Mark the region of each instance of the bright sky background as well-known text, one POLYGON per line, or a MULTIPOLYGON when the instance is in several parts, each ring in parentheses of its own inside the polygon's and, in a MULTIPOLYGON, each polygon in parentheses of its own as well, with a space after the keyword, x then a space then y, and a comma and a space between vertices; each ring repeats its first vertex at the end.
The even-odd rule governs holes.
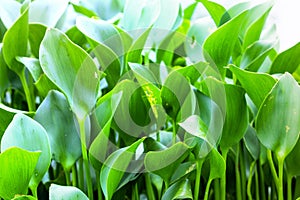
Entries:
MULTIPOLYGON (((280 51, 283 51, 293 46, 300 41, 300 0, 275 0, 274 6, 270 13, 269 18, 269 22, 274 22, 277 27, 277 32, 279 36, 280 40, 280 51)), ((212 0, 223 5, 228 9, 231 5, 246 1, 247 0, 212 0)), ((259 0, 250 0, 250 2, 261 3, 265 1, 259 0)), ((188 2, 195 2, 192 0, 180 0, 185 4, 188 2)))

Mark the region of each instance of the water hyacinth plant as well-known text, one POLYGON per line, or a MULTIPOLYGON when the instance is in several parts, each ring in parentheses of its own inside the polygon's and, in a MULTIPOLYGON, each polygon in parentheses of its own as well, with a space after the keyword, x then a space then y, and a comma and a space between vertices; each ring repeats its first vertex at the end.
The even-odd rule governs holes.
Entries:
POLYGON ((245 1, 228 8, 213 1, 199 0, 183 6, 180 0, 109 0, 105 1, 33 0, 0 0, 0 199, 89 199, 110 200, 129 199, 134 200, 213 199, 217 200, 234 199, 267 199, 292 200, 300 197, 300 144, 299 140, 300 128, 300 74, 299 43, 284 51, 279 51, 275 24, 265 24, 274 2, 268 1, 255 5, 245 1), (201 11, 206 17, 198 16, 201 11))

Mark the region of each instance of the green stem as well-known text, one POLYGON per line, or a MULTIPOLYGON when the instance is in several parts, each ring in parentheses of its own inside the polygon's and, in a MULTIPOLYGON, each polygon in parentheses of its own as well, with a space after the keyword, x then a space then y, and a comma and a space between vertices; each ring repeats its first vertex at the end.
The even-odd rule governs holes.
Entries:
POLYGON ((207 183, 205 191, 204 200, 208 200, 209 196, 210 186, 213 179, 209 178, 208 182, 207 183))
POLYGON ((103 198, 101 187, 100 182, 100 171, 96 171, 96 176, 97 184, 97 188, 98 200, 102 200, 103 198))
POLYGON ((215 200, 220 200, 220 179, 215 179, 214 182, 214 192, 215 200))
POLYGON ((134 198, 135 200, 139 200, 140 199, 139 196, 138 184, 136 182, 134 185, 134 193, 133 191, 134 195, 134 198))
MULTIPOLYGON (((226 170, 225 170, 222 177, 221 176, 220 184, 221 200, 226 200, 226 170)), ((225 162, 226 163, 228 151, 228 149, 224 149, 223 151, 222 149, 222 156, 225 162)))
POLYGON ((252 200, 252 196, 251 189, 252 182, 253 172, 256 162, 255 161, 251 163, 250 168, 249 176, 247 186, 247 191, 248 199, 251 200, 252 200))
POLYGON ((265 185, 264 172, 262 168, 262 164, 260 159, 259 162, 259 166, 258 164, 259 170, 259 179, 260 185, 259 183, 260 187, 260 196, 262 200, 266 200, 266 196, 265 185))
POLYGON ((145 175, 146 189, 147 195, 149 200, 155 200, 155 197, 152 185, 151 178, 149 173, 146 173, 145 175))
POLYGON ((237 147, 235 161, 235 166, 236 182, 236 196, 237 200, 242 200, 241 185, 241 179, 239 165, 240 164, 239 161, 240 145, 238 142, 237 147))
POLYGON ((75 163, 72 167, 72 186, 77 187, 78 185, 77 178, 77 174, 76 165, 75 163))
POLYGON ((172 142, 173 146, 176 142, 176 124, 175 120, 172 121, 173 129, 172 142))
POLYGON ((29 111, 35 111, 36 109, 35 102, 33 96, 33 94, 31 94, 30 89, 27 82, 26 78, 25 69, 19 74, 18 74, 20 79, 25 93, 26 99, 28 106, 29 111))
POLYGON ((90 200, 93 200, 93 189, 91 177, 89 164, 87 152, 86 145, 86 141, 85 136, 86 138, 85 129, 85 121, 86 117, 82 118, 84 119, 78 119, 78 120, 80 131, 81 144, 82 152, 83 162, 85 170, 86 180, 87 182, 88 196, 90 200))
POLYGON ((287 177, 287 200, 292 200, 292 178, 294 177, 288 174, 287 177))
POLYGON ((277 157, 278 161, 278 171, 279 177, 277 185, 278 185, 278 200, 282 200, 284 199, 283 190, 283 175, 284 169, 283 171, 284 163, 284 157, 277 156, 279 157, 277 157))
POLYGON ((84 176, 83 163, 83 159, 81 158, 78 162, 78 183, 79 189, 82 189, 80 190, 85 191, 84 184, 84 176))
POLYGON ((268 148, 267 153, 267 157, 271 171, 271 173, 272 175, 277 188, 278 188, 278 185, 279 179, 276 172, 275 166, 273 161, 271 149, 270 151, 268 148))
MULTIPOLYGON (((239 156, 239 163, 240 161, 239 167, 240 169, 241 183, 242 199, 246 199, 246 181, 247 183, 246 173, 245 160, 243 156, 239 156)), ((244 153, 245 149, 240 149, 242 150, 244 150, 240 152, 244 153)))
POLYGON ((70 175, 70 170, 64 169, 65 177, 67 186, 71 186, 70 175))
POLYGON ((197 162, 196 165, 196 178, 194 195, 194 199, 198 199, 199 197, 200 185, 201 173, 202 167, 204 160, 205 159, 199 159, 195 162, 197 162))
POLYGON ((256 200, 260 200, 259 189, 259 184, 258 171, 257 164, 256 166, 254 174, 255 172, 255 188, 256 200))

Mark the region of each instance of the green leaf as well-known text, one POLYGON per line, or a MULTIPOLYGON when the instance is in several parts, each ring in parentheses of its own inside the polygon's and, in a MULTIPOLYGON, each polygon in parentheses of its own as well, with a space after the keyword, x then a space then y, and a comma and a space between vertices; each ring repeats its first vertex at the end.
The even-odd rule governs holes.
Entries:
POLYGON ((161 11, 161 9, 160 0, 149 1, 145 0, 136 1, 134 0, 127 0, 125 6, 124 11, 124 15, 121 21, 121 26, 126 30, 136 30, 150 27, 157 19, 161 11))
POLYGON ((62 186, 54 184, 51 184, 49 190, 49 199, 52 200, 88 200, 88 198, 82 191, 75 187, 71 186, 62 186))
POLYGON ((193 161, 190 161, 183 163, 179 165, 174 173, 171 178, 171 184, 172 184, 185 177, 192 172, 196 170, 196 163, 193 161))
POLYGON ((261 66, 266 58, 270 53, 274 47, 275 46, 274 42, 271 42, 259 41, 254 43, 246 49, 245 53, 242 55, 241 59, 240 68, 245 69, 247 69, 251 71, 258 71, 261 66))
POLYGON ((300 128, 300 104, 298 103, 300 96, 300 88, 298 84, 294 79, 289 73, 285 73, 279 80, 275 85, 260 107, 256 121, 256 128, 258 137, 261 143, 269 149, 275 152, 278 158, 284 159, 292 150, 296 144, 299 136, 300 128))
POLYGON ((44 175, 47 171, 50 165, 51 157, 50 146, 46 131, 41 125, 29 117, 22 114, 16 114, 11 122, 7 128, 2 138, 1 143, 1 152, 13 146, 16 146, 31 151, 42 151, 38 161, 33 174, 32 175, 29 186, 32 189, 36 189, 39 183, 42 179, 44 175))
POLYGON ((16 147, 12 147, 4 151, 0 154, 0 197, 6 199, 12 199, 16 195, 27 194, 28 186, 30 179, 34 172, 35 167, 38 161, 41 152, 30 152, 20 148, 16 147))
POLYGON ((141 55, 145 45, 150 32, 152 27, 151 27, 147 29, 133 42, 133 43, 130 47, 126 55, 126 62, 139 63, 141 63, 142 59, 141 55))
POLYGON ((39 57, 39 51, 40 45, 44 37, 47 27, 45 25, 41 24, 36 24, 32 23, 30 24, 29 25, 29 34, 28 36, 30 44, 31 53, 37 58, 39 57))
MULTIPOLYGON (((91 19, 84 17, 79 17, 76 21, 76 27, 85 35, 89 38, 93 48, 93 52, 98 60, 103 70, 106 74, 106 79, 108 83, 111 88, 116 85, 120 78, 122 66, 121 65, 122 62, 119 57, 125 54, 127 48, 123 40, 125 33, 120 33, 115 26, 106 21, 101 20, 97 19, 91 19)), ((126 39, 130 40, 129 38, 126 39)))
POLYGON ((26 57, 27 53, 28 33, 29 28, 28 27, 28 9, 25 10, 25 11, 15 22, 7 31, 3 39, 3 45, 2 49, 3 53, 3 57, 9 68, 18 74, 22 74, 21 73, 24 68, 23 64, 19 63, 16 59, 17 56, 22 56, 26 57))
POLYGON ((300 140, 298 139, 297 143, 293 149, 290 153, 286 158, 285 163, 286 169, 286 173, 291 176, 299 176, 300 174, 300 167, 299 169, 300 163, 300 140))
POLYGON ((228 64, 237 43, 240 35, 243 39, 245 32, 250 24, 251 24, 260 16, 263 11, 268 10, 270 6, 270 3, 264 3, 266 4, 261 4, 255 7, 242 12, 242 13, 237 16, 221 26, 213 33, 207 38, 203 46, 206 54, 204 54, 207 60, 211 62, 214 62, 220 71, 220 73, 224 75, 224 71, 223 67, 228 64))
POLYGON ((114 20, 114 18, 118 19, 119 17, 118 15, 123 11, 124 7, 124 1, 120 0, 112 0, 102 1, 94 0, 91 0, 87 1, 79 1, 79 3, 78 5, 87 9, 93 12, 102 19, 107 20, 114 20))
POLYGON ((299 55, 300 51, 300 43, 297 43, 296 45, 280 53, 275 59, 272 64, 270 71, 271 74, 278 73, 282 73, 287 72, 292 73, 297 69, 300 64, 300 59, 298 55, 299 55))
POLYGON ((32 76, 35 82, 36 81, 37 81, 41 75, 42 74, 42 70, 38 59, 34 58, 24 57, 16 57, 16 61, 17 60, 21 63, 28 69, 32 76))
POLYGON ((191 4, 186 8, 184 10, 184 19, 188 20, 192 20, 191 19, 198 4, 197 2, 191 4))
POLYGON ((271 8, 269 8, 262 16, 253 23, 250 25, 245 34, 244 40, 243 43, 243 48, 245 49, 249 46, 255 42, 259 40, 268 16, 270 12, 271 8))
POLYGON ((150 105, 156 119, 159 127, 162 126, 165 122, 166 118, 164 110, 162 106, 162 100, 160 96, 160 89, 156 86, 159 85, 158 81, 154 74, 146 67, 139 64, 133 63, 128 63, 130 67, 134 73, 135 76, 143 90, 150 105))
POLYGON ((57 91, 50 91, 47 96, 44 100, 40 105, 36 112, 34 119, 42 125, 45 129, 49 138, 50 145, 52 150, 52 158, 58 162, 61 163, 65 170, 70 170, 70 169, 81 155, 81 145, 78 131, 76 128, 75 122, 73 118, 73 113, 69 110, 69 106, 66 99, 64 95, 57 91), (51 116, 45 115, 45 113, 51 113, 51 116), (65 122, 63 123, 56 123, 58 122, 65 122))
POLYGON ((34 84, 35 85, 39 95, 42 97, 46 97, 49 91, 52 90, 59 90, 59 88, 55 85, 54 84, 45 74, 42 74, 39 78, 34 84))
POLYGON ((204 58, 203 51, 203 47, 202 47, 205 40, 212 32, 212 31, 216 29, 216 26, 211 19, 203 18, 199 19, 193 23, 191 25, 189 29, 187 34, 187 38, 184 44, 185 45, 185 49, 188 56, 193 62, 198 62, 204 58))
POLYGON ((187 109, 184 110, 187 113, 183 113, 179 114, 181 109, 183 110, 183 108, 184 103, 187 102, 191 102, 192 98, 191 93, 192 93, 191 86, 188 81, 182 74, 175 70, 168 75, 168 76, 163 84, 161 91, 161 96, 163 107, 165 108, 166 112, 172 119, 176 121, 177 119, 181 120, 193 113, 193 108, 187 109))
POLYGON ((260 143, 257 137, 257 135, 256 130, 252 127, 250 126, 249 125, 245 135, 244 136, 244 142, 247 149, 254 160, 258 160, 260 155, 260 143))
MULTIPOLYGON (((154 110, 151 109, 151 106, 141 85, 140 84, 130 80, 124 80, 117 84, 115 88, 116 92, 122 91, 123 93, 121 101, 117 109, 116 110, 113 123, 113 127, 122 132, 121 137, 126 140, 127 139, 126 134, 132 136, 137 137, 143 134, 148 134, 158 130, 161 127, 158 127, 158 122, 155 117, 154 110)), ((158 106, 154 108, 159 108, 158 106)))
POLYGON ((244 90, 240 87, 238 86, 225 84, 226 98, 226 116, 221 139, 220 144, 221 149, 227 149, 231 147, 242 139, 247 129, 248 125, 248 110, 245 98, 245 94, 244 90))
POLYGON ((162 198, 162 200, 166 200, 183 199, 193 199, 193 193, 192 195, 191 185, 189 179, 185 179, 187 180, 180 181, 175 183, 169 187, 163 195, 162 198))
POLYGON ((4 92, 9 86, 8 69, 3 57, 2 48, 2 42, 0 45, 0 73, 1 71, 0 76, 0 96, 1 98, 4 92))
POLYGON ((210 172, 209 179, 212 179, 221 178, 225 172, 226 168, 226 163, 224 159, 221 154, 220 154, 216 148, 213 148, 209 155, 208 159, 210 163, 210 172))
POLYGON ((271 76, 267 74, 250 72, 243 70, 242 70, 238 68, 231 64, 229 69, 235 74, 235 75, 245 90, 256 106, 258 108, 259 108, 263 101, 276 83, 276 80, 271 76), (260 84, 264 82, 263 86, 260 84))
POLYGON ((15 114, 17 113, 30 114, 27 112, 23 111, 14 109, 4 105, 5 104, 0 103, 0 140, 6 129, 12 120, 15 114))
POLYGON ((54 84, 55 84, 64 92, 73 111, 79 119, 82 119, 89 114, 94 107, 98 96, 98 86, 100 78, 100 73, 92 59, 86 52, 68 39, 66 35, 56 29, 48 29, 40 47, 40 60, 41 66, 44 72, 54 84))
POLYGON ((94 168, 98 170, 101 170, 102 163, 106 160, 107 156, 114 150, 115 150, 116 146, 112 144, 109 140, 110 129, 111 127, 111 122, 112 120, 117 107, 119 104, 122 96, 122 92, 114 94, 110 97, 110 98, 98 105, 95 111, 96 118, 101 130, 90 146, 89 150, 90 160, 92 157, 92 163, 94 168))
POLYGON ((68 5, 68 1, 66 0, 35 0, 30 4, 29 17, 29 22, 39 23, 43 24, 48 27, 55 27, 59 20, 62 16, 66 10, 68 5))
POLYGON ((202 3, 209 13, 213 19, 217 27, 218 25, 219 27, 221 20, 221 19, 223 15, 226 11, 226 9, 221 5, 215 2, 206 0, 197 0, 197 1, 202 3))
POLYGON ((16 1, 6 0, 1 0, 0 3, 0 16, 1 20, 7 29, 9 29, 14 23, 18 18, 20 15, 21 4, 20 3, 16 1))
POLYGON ((127 172, 127 170, 133 170, 132 167, 135 167, 130 165, 134 160, 135 153, 139 145, 142 143, 145 138, 142 138, 137 141, 131 145, 120 149, 111 154, 107 159, 103 165, 100 173, 100 177, 101 187, 104 194, 107 200, 110 200, 117 189, 125 172, 127 172), (130 167, 132 168, 128 169, 129 165, 130 167))
POLYGON ((148 171, 156 174, 163 178, 165 182, 169 183, 172 175, 173 175, 175 171, 182 161, 188 156, 190 152, 189 147, 185 144, 181 142, 178 142, 172 146, 167 149, 160 151, 151 151, 146 154, 145 159, 144 161, 146 170, 148 171))

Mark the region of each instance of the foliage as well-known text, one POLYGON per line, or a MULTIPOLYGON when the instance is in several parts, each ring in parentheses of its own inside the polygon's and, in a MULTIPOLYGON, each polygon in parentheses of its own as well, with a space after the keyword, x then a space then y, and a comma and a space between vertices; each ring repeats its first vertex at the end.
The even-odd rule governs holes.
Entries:
POLYGON ((273 1, 260 4, 241 3, 228 8, 209 0, 198 0, 185 7, 177 0, 114 0, 100 1, 0 0, 0 138, 1 142, 0 165, 0 199, 103 199, 107 200, 126 199, 164 199, 214 199, 218 200, 233 199, 300 199, 300 165, 300 144, 299 140, 300 128, 299 43, 280 53, 278 49, 279 41, 274 26, 266 23, 273 1), (208 13, 203 17, 199 17, 198 13, 208 13))

